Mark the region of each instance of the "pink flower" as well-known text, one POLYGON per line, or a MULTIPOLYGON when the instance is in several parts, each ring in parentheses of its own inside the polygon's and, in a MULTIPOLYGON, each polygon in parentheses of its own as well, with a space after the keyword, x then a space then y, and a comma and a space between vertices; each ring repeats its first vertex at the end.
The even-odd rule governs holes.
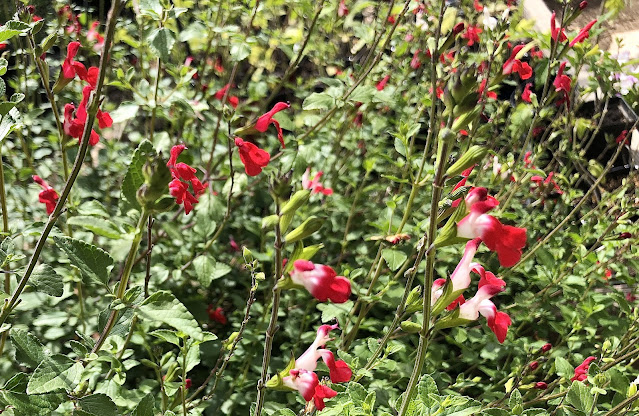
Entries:
POLYGON ((317 375, 312 371, 293 369, 289 371, 290 376, 283 377, 283 384, 301 393, 305 401, 312 401, 315 394, 315 390, 319 383, 317 375))
POLYGON ((565 29, 563 27, 561 28, 557 28, 556 25, 556 14, 554 11, 552 14, 550 24, 551 22, 551 36, 554 41, 557 41, 559 38, 559 42, 563 42, 567 40, 567 37, 565 33, 565 29))
POLYGON ((256 123, 255 128, 260 132, 266 132, 270 124, 273 124, 276 128, 279 140, 283 148, 285 148, 285 144, 283 138, 283 133, 281 128, 278 122, 272 117, 277 113, 285 109, 290 108, 290 104, 282 102, 278 102, 271 110, 259 117, 256 123))
POLYGON ((332 195, 334 191, 330 188, 325 188, 319 180, 323 174, 323 171, 320 171, 315 174, 311 180, 310 178, 310 167, 308 167, 302 177, 302 188, 311 190, 313 194, 319 193, 323 193, 325 195, 332 195))
POLYGON ((569 43, 569 46, 572 47, 576 44, 582 42, 589 37, 589 31, 596 22, 597 24, 597 19, 590 21, 585 27, 581 29, 577 36, 569 43))
POLYGON ((376 89, 379 91, 385 90, 384 89, 388 82, 390 78, 390 75, 386 75, 385 77, 376 84, 376 89))
POLYGON ((351 293, 351 284, 349 280, 342 276, 337 276, 336 272, 330 267, 325 265, 317 265, 307 260, 296 260, 293 265, 293 269, 290 273, 293 283, 304 287, 317 299, 322 302, 329 300, 335 303, 343 303, 347 301, 351 293))
POLYGON ((338 7, 338 16, 341 17, 347 16, 349 14, 349 10, 347 6, 346 5, 345 0, 341 0, 338 7))
POLYGON ((485 188, 473 188, 469 193, 465 199, 466 205, 470 212, 468 215, 458 222, 457 233, 458 237, 473 239, 479 237, 491 251, 497 252, 500 263, 504 267, 510 267, 516 264, 521 257, 522 250, 526 243, 526 229, 502 224, 499 220, 485 213, 500 204, 497 200, 489 195, 485 188))
MULTIPOLYGON (((482 267, 475 263, 471 263, 478 248, 482 241, 479 238, 468 241, 466 245, 463 256, 450 277, 452 285, 452 290, 453 294, 460 293, 469 287, 471 282, 470 272, 477 266, 482 267)), ((433 282, 431 298, 432 304, 433 306, 443 293, 443 287, 447 279, 438 279, 433 282)))
POLYGON ((415 51, 410 63, 411 68, 416 69, 418 69, 421 65, 421 61, 419 57, 419 55, 421 51, 422 50, 418 49, 415 51))
POLYGON ((532 87, 532 83, 527 83, 522 93, 522 100, 528 103, 531 103, 531 92, 530 88, 532 87))
POLYGON ((589 356, 576 368, 575 369, 573 378, 571 378, 571 382, 576 380, 580 381, 584 381, 587 379, 588 369, 589 371, 589 366, 592 361, 596 360, 596 357, 592 356, 589 356))
POLYGON ((81 46, 80 42, 75 41, 69 43, 67 47, 67 55, 62 65, 62 73, 65 78, 69 79, 73 79, 77 73, 81 77, 86 75, 86 69, 84 65, 78 62, 74 61, 75 55, 76 57, 78 51, 81 46))
POLYGON ((252 143, 245 141, 239 137, 235 137, 234 141, 239 150, 240 159, 245 166, 245 172, 250 176, 255 176, 262 172, 262 169, 267 166, 270 160, 270 154, 267 152, 261 149, 252 143))
POLYGON ((467 46, 471 46, 475 44, 480 42, 480 39, 479 34, 482 33, 482 29, 477 26, 473 25, 469 25, 462 37, 463 38, 468 40, 467 45, 467 46))
POLYGON ((93 47, 94 51, 98 51, 102 49, 105 40, 103 36, 98 32, 97 28, 99 27, 100 23, 99 21, 94 21, 91 26, 87 33, 87 40, 90 42, 96 42, 93 47))
POLYGON ((34 182, 41 186, 43 190, 39 194, 39 202, 44 203, 46 207, 46 211, 49 216, 55 209, 55 207, 57 204, 59 197, 56 191, 45 181, 37 175, 33 175, 32 178, 34 182))

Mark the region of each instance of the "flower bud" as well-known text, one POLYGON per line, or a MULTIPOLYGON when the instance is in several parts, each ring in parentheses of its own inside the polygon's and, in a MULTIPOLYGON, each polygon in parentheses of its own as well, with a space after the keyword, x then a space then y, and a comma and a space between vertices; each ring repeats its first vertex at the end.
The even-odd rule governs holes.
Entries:
POLYGON ((422 328, 420 324, 410 321, 405 321, 400 324, 401 330, 407 333, 415 333, 420 332, 422 328))
POLYGON ((538 361, 534 361, 529 364, 529 367, 531 371, 537 370, 536 369, 540 366, 539 365, 538 361))
POLYGON ((450 166, 446 172, 446 176, 451 177, 458 175, 469 167, 482 161, 488 152, 488 149, 482 146, 474 145, 469 148, 452 166, 450 166))
POLYGON ((299 226, 285 236, 284 239, 287 243, 291 243, 308 237, 313 234, 320 229, 324 222, 325 222, 325 218, 320 218, 315 216, 311 216, 299 226))
POLYGON ((465 26, 463 22, 460 22, 456 24, 453 29, 453 34, 458 34, 464 30, 465 26))
POLYGON ((311 194, 310 190, 300 190, 295 193, 286 204, 285 203, 281 210, 280 215, 284 215, 295 211, 306 203, 309 199, 311 194))
POLYGON ((535 389, 546 390, 548 388, 548 384, 544 382, 538 382, 536 383, 535 384, 535 389))
POLYGON ((550 343, 545 343, 541 348, 541 352, 545 353, 546 352, 550 351, 552 347, 552 344, 550 343))
POLYGON ((588 6, 588 2, 586 1, 582 1, 581 3, 580 1, 579 8, 580 10, 584 10, 588 6))
POLYGON ((620 233, 618 237, 619 240, 631 238, 632 236, 632 234, 628 232, 622 232, 624 233, 620 233))

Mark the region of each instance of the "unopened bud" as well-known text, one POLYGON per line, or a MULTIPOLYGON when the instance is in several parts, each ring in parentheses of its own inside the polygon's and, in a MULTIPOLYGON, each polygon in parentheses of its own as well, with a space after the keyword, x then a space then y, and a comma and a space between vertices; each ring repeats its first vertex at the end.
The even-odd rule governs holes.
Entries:
POLYGON ((405 321, 400 324, 401 330, 407 333, 415 333, 420 332, 422 328, 420 324, 410 321, 405 321))
POLYGON ((464 30, 465 26, 463 22, 459 22, 454 26, 453 31, 454 34, 458 34, 464 30))
POLYGON ((36 9, 35 10, 35 6, 31 5, 29 5, 26 7, 26 11, 30 14, 34 14, 36 9))
POLYGON ((628 232, 624 232, 619 234, 618 239, 627 239, 632 237, 632 234, 628 232))
POLYGON ((537 370, 536 369, 540 366, 539 365, 538 361, 534 361, 529 364, 529 367, 531 371, 537 370))
POLYGON ((550 351, 552 348, 552 344, 550 343, 546 343, 541 347, 541 351, 544 353, 550 351))
POLYGON ((546 390, 548 388, 548 384, 545 382, 539 382, 535 383, 535 389, 546 390))
POLYGON ((581 3, 580 1, 579 8, 580 10, 584 10, 588 6, 588 2, 586 1, 582 1, 581 3))
POLYGON ((488 152, 488 148, 476 145, 472 145, 452 166, 450 166, 446 172, 446 175, 449 177, 457 176, 458 175, 469 167, 478 163, 482 161, 488 152))

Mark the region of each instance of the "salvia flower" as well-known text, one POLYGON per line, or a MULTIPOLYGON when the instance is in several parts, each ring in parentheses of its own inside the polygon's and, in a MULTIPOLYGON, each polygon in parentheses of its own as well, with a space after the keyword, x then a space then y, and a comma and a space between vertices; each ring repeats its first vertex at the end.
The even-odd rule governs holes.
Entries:
POLYGON ((290 273, 292 283, 302 286, 307 290, 317 299, 322 302, 329 300, 335 303, 343 303, 347 301, 351 293, 351 282, 346 278, 338 275, 330 266, 315 264, 310 261, 300 259, 293 262, 293 268, 290 273))
POLYGON ((311 179, 310 173, 311 171, 309 166, 302 177, 302 187, 305 189, 311 190, 313 194, 321 193, 325 195, 332 195, 333 193, 332 188, 324 187, 320 181, 321 176, 323 175, 323 171, 317 172, 311 179))
POLYGON ((256 123, 255 128, 260 132, 266 132, 270 124, 273 124, 276 128, 279 140, 283 148, 285 148, 285 144, 283 138, 283 133, 281 128, 278 122, 272 117, 277 113, 283 110, 290 108, 290 104, 283 102, 277 102, 271 110, 259 117, 256 123))
POLYGON ((532 69, 529 64, 518 59, 516 59, 516 55, 523 49, 524 45, 518 45, 514 47, 512 52, 510 56, 503 65, 502 70, 502 74, 507 75, 513 73, 518 73, 521 79, 524 80, 529 79, 532 75, 532 69))
POLYGON ((67 55, 62 65, 62 73, 65 78, 69 79, 73 79, 77 75, 81 77, 86 76, 86 68, 82 63, 74 61, 75 56, 77 55, 78 51, 81 46, 80 42, 75 41, 69 43, 67 47, 67 55))
POLYGON ((213 310, 213 305, 209 304, 207 308, 207 312, 209 316, 210 319, 223 325, 227 325, 227 319, 224 313, 224 311, 222 307, 218 307, 214 309, 213 310))
POLYGON ((341 0, 338 6, 338 16, 341 17, 347 16, 349 14, 349 10, 347 6, 345 0, 341 0))
POLYGON ((590 21, 585 27, 580 30, 578 34, 569 44, 570 47, 572 47, 576 44, 582 42, 589 37, 589 31, 592 27, 593 25, 597 23, 597 19, 593 19, 595 20, 590 21))
POLYGON ((567 39, 564 28, 557 28, 556 25, 556 14, 557 13, 553 12, 551 18, 550 25, 551 23, 551 36, 554 41, 565 42, 567 39))
POLYGON ((185 215, 188 215, 192 210, 194 205, 198 202, 197 198, 203 194, 208 184, 203 184, 195 175, 196 169, 182 162, 177 163, 177 157, 187 148, 183 143, 172 147, 167 165, 171 173, 173 179, 169 184, 169 193, 175 198, 178 205, 184 204, 185 215), (192 186, 193 193, 189 192, 189 184, 192 186))
POLYGON ((390 79, 390 75, 386 75, 386 76, 376 84, 376 88, 379 92, 380 91, 384 90, 387 84, 390 79))
POLYGON ((563 96, 557 104, 560 105, 564 102, 567 102, 569 105, 569 99, 571 88, 571 78, 563 73, 565 69, 567 62, 561 62, 560 66, 555 79, 553 82, 553 86, 555 87, 555 91, 560 93, 563 96))
POLYGON ((457 231, 457 237, 473 239, 480 238, 491 251, 497 252, 500 263, 503 267, 510 267, 516 264, 521 257, 522 250, 526 243, 526 229, 502 224, 499 220, 486 213, 499 204, 495 198, 489 195, 485 188, 473 188, 465 199, 466 206, 471 211, 468 215, 458 222, 457 231))
POLYGON ((462 37, 463 38, 468 40, 467 45, 468 46, 472 46, 476 43, 480 43, 480 39, 479 34, 482 33, 482 29, 477 26, 473 25, 469 25, 471 26, 468 26, 462 37))
POLYGON ((237 107, 239 103, 239 99, 237 96, 233 96, 227 93, 230 87, 231 89, 231 84, 226 84, 224 87, 217 91, 214 95, 215 99, 220 100, 224 99, 223 98, 226 93, 227 95, 227 100, 229 103, 233 108, 237 108, 237 107))
MULTIPOLYGON (((466 245, 463 256, 450 277, 452 285, 452 291, 454 294, 459 293, 466 289, 470 286, 471 280, 470 272, 475 269, 476 263, 471 263, 478 248, 481 242, 479 238, 469 241, 466 245)), ((431 299, 433 306, 443 293, 443 287, 447 279, 436 279, 433 283, 431 299)), ((449 305, 448 308, 450 310, 454 309, 454 305, 449 305)), ((457 300, 458 303, 462 301, 463 297, 457 300)))
POLYGON ((235 137, 234 142, 239 150, 240 159, 245 167, 245 172, 250 176, 255 176, 262 172, 262 169, 267 166, 270 160, 270 154, 262 149, 261 149, 254 144, 244 140, 239 137, 235 137))
POLYGON ((528 102, 526 103, 531 103, 531 91, 532 83, 527 83, 523 91, 521 96, 523 101, 528 102))
POLYGON ((474 0, 473 6, 476 11, 478 12, 482 12, 484 10, 484 6, 479 3, 479 0, 474 0))
POLYGON ((33 175, 32 177, 33 181, 42 187, 42 191, 40 191, 39 196, 39 202, 44 203, 46 207, 46 211, 49 216, 53 212, 58 201, 59 197, 56 191, 45 181, 37 175, 33 175))
POLYGON ((414 69, 418 69, 421 65, 421 61, 419 57, 419 55, 421 51, 420 49, 417 49, 414 53, 410 63, 411 68, 414 69))
POLYGON ((571 379, 571 381, 575 381, 576 380, 581 381, 585 381, 587 378, 587 376, 590 364, 592 361, 596 360, 596 357, 592 356, 588 356, 578 367, 575 368, 574 375, 571 379))

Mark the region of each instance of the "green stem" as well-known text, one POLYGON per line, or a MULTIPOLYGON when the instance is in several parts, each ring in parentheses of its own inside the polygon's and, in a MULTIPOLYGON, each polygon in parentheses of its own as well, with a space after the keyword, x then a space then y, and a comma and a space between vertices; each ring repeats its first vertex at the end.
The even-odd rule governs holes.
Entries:
POLYGON ((161 72, 161 60, 158 56, 157 63, 157 74, 154 87, 154 98, 152 111, 150 123, 149 139, 152 143, 153 141, 154 134, 156 115, 158 105, 157 100, 158 102, 158 97, 159 87, 161 72))
POLYGON ((5 322, 11 312, 17 305, 20 300, 20 296, 26 286, 43 250, 49 235, 62 211, 71 190, 78 176, 88 150, 89 140, 101 99, 101 93, 104 83, 109 61, 109 54, 117 19, 123 0, 114 0, 112 6, 108 23, 103 52, 100 61, 98 80, 95 90, 91 97, 87 113, 87 118, 80 145, 72 171, 64 187, 53 212, 50 216, 38 241, 24 273, 12 295, 4 304, 0 313, 0 327, 5 322))

